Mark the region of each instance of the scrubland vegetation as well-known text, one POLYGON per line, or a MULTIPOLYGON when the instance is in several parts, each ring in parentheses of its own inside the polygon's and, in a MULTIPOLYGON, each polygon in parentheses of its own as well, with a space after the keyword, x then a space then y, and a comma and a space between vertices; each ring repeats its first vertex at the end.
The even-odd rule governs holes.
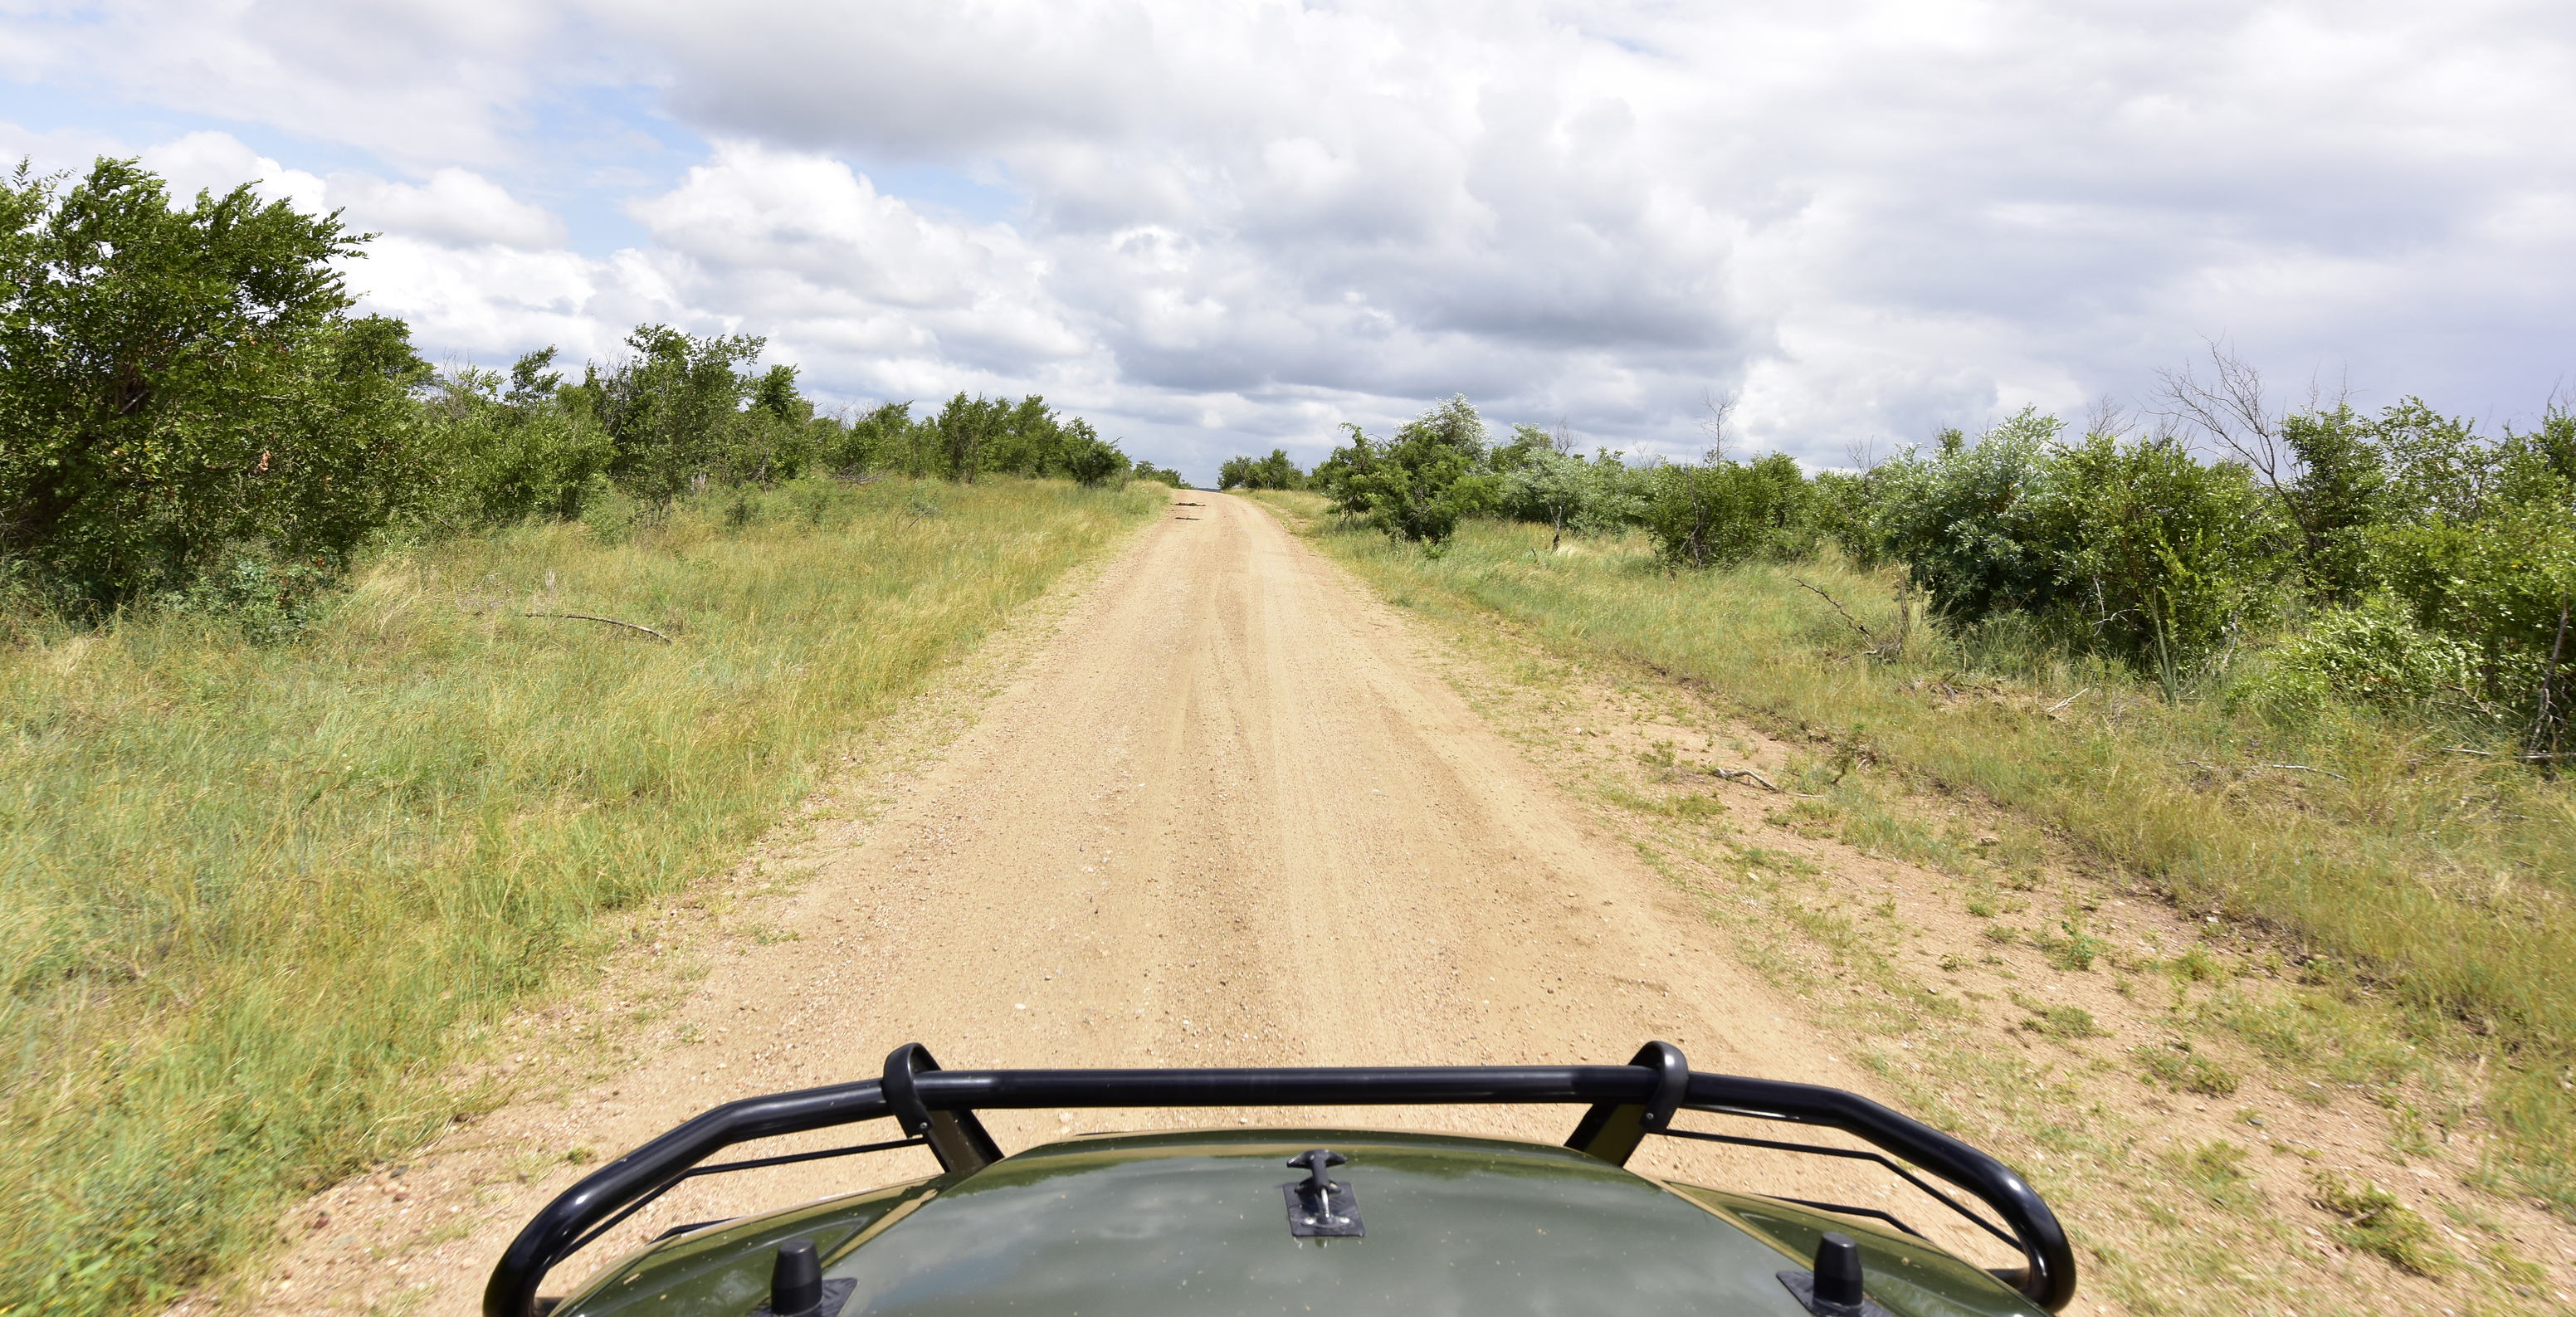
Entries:
POLYGON ((106 161, 75 187, 18 173, 0 198, 0 826, 0 1039, 0 1311, 131 1312, 273 1242, 279 1204, 490 1100, 450 1080, 497 1017, 603 952, 617 912, 721 867, 820 779, 863 727, 1019 603, 1158 508, 1116 446, 1034 397, 819 417, 785 365, 757 367, 761 340, 640 327, 618 359, 561 372, 550 349, 500 371, 428 368, 398 321, 353 317, 334 262, 359 248, 335 223, 237 193, 175 207, 148 173, 106 161))
MULTIPOLYGON (((2576 950, 2576 792, 2558 772, 2569 653, 2560 621, 2576 591, 2576 416, 2554 407, 2537 430, 2487 437, 2410 401, 2371 417, 2346 407, 2208 418, 2217 459, 2198 455, 2175 434, 2070 433, 2055 419, 2028 411, 1974 438, 1954 432, 1870 470, 1806 475, 1784 457, 1632 467, 1607 454, 1586 460, 1531 426, 1493 447, 1460 399, 1379 441, 1358 432, 1316 472, 1264 484, 1300 487, 1328 548, 1401 599, 1437 596, 1522 619, 1535 637, 1570 654, 1612 653, 1698 685, 1744 716, 1817 747, 1814 792, 1863 767, 1990 800, 2044 825, 2185 909, 2266 928, 2300 976, 2396 1003, 2386 1026, 2487 1076, 2486 1110, 2519 1145, 2494 1182, 2576 1211, 2576 991, 2557 970, 2576 950)), ((2289 1034, 2279 1064, 2324 1064, 2289 1034)), ((2179 399, 2246 397, 2176 379, 2179 399)), ((2248 383, 2243 367, 2221 359, 2221 382, 2248 383)))

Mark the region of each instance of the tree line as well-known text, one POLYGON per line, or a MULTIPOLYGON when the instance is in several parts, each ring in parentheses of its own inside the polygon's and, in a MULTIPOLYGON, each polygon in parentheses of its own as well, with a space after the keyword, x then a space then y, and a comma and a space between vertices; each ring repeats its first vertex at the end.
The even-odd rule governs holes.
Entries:
POLYGON ((1498 442, 1464 397, 1435 405, 1382 439, 1345 424, 1345 441, 1310 474, 1281 452, 1224 464, 1225 488, 1314 488, 1336 512, 1437 552, 1463 519, 1488 516, 1550 525, 1554 539, 1641 531, 1661 569, 1679 572, 1839 553, 1862 565, 1891 564, 1937 619, 1969 639, 2101 657, 2136 670, 2173 697, 2214 686, 2290 713, 2340 703, 2438 709, 2514 730, 2541 763, 2568 751, 2568 675, 2576 656, 2576 411, 2554 400, 2535 427, 2488 435, 2411 397, 2373 413, 2333 398, 2294 408, 2271 404, 2251 367, 2214 349, 2211 374, 2167 373, 2152 428, 2107 408, 2077 427, 2032 407, 1973 436, 1953 428, 1884 462, 1810 473, 1780 452, 1738 459, 1724 453, 1730 407, 1711 404, 1705 460, 1632 462, 1607 450, 1580 456, 1568 432, 1518 424, 1498 442), (2266 659, 2251 676, 2239 661, 2258 650, 2266 659))
POLYGON ((369 538, 402 526, 457 533, 539 517, 573 517, 604 498, 631 498, 650 511, 712 488, 880 472, 968 481, 987 475, 1065 477, 1091 485, 1136 477, 1181 484, 1178 474, 1135 462, 1084 420, 1059 413, 1040 398, 953 397, 924 415, 902 402, 851 415, 822 414, 799 390, 794 365, 759 365, 766 341, 751 335, 696 336, 662 324, 637 327, 614 357, 564 370, 554 347, 521 356, 507 372, 464 366, 440 372, 420 357, 400 319, 356 315, 340 264, 363 256, 368 236, 242 188, 175 202, 160 179, 131 160, 100 159, 80 180, 35 175, 24 161, 0 186, 0 600, 93 615, 251 577, 259 589, 334 579, 369 538))

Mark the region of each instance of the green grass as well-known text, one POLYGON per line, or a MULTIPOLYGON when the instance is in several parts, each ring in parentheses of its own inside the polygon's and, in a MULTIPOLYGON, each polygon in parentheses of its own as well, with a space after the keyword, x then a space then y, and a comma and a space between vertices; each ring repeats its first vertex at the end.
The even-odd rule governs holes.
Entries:
POLYGON ((68 1313, 136 1311, 266 1247, 282 1200, 425 1136, 481 1101, 446 1079, 494 1020, 594 961, 610 937, 602 917, 718 870, 819 782, 857 733, 1022 602, 1161 506, 1158 487, 1136 495, 1013 480, 966 488, 896 480, 855 487, 819 482, 680 511, 656 525, 553 525, 381 554, 296 643, 261 646, 220 623, 143 616, 91 633, 20 618, 0 657, 0 1023, 8 1047, 0 1187, 0 1306, 68 1313), (673 645, 595 622, 523 618, 527 612, 594 613, 664 630, 673 645))
POLYGON ((2456 1257, 2438 1244, 2436 1235, 2423 1217, 2374 1184, 2353 1185, 2331 1171, 2319 1171, 2313 1179, 2315 1205, 2341 1219, 2332 1232, 2340 1242, 2377 1255, 2409 1273, 2439 1278, 2456 1268, 2456 1257))
MULTIPOLYGON (((1901 658, 1867 656, 1898 633, 1893 575, 1826 562, 1677 575, 1661 570, 1636 539, 1575 541, 1575 552, 1551 555, 1545 528, 1470 522, 1439 557, 1328 518, 1314 495, 1264 494, 1260 498, 1304 520, 1327 552, 1417 609, 1513 617, 1536 642, 1568 658, 1601 653, 1644 665, 1707 693, 1730 712, 1811 747, 1808 791, 1822 791, 1861 764, 1888 767, 1920 789, 1980 794, 2124 870, 2188 912, 2213 914, 2283 945, 2315 974, 2345 974, 2390 1005, 2397 1027, 2458 1057, 2491 1056, 2486 1107, 2524 1152, 2514 1172, 2525 1189, 2576 1211, 2576 1095, 2560 1079, 2576 1061, 2576 979, 2560 971, 2576 957, 2576 787, 2494 758, 2455 753, 2457 728, 2345 710, 2290 726, 2231 711, 2219 697, 2166 705, 2151 683, 2102 667, 1915 623, 1901 658), (1868 640, 1812 590, 1827 593, 1873 634, 1868 640)), ((1857 818, 1842 833, 1854 845, 1912 852, 1934 846, 1933 838, 1878 837, 1857 818)), ((2071 966, 2099 948, 2071 929, 2055 951, 2071 966)))

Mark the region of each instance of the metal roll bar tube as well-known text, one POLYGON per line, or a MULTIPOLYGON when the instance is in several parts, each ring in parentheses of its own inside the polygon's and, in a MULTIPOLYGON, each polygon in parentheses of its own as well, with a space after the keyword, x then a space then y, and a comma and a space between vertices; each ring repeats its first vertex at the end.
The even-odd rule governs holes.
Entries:
POLYGON ((2037 1305, 2056 1312, 2074 1296, 2076 1276, 2071 1247, 2053 1212, 2018 1174, 1971 1146, 1858 1095, 1827 1087, 1688 1071, 1678 1050, 1657 1042, 1626 1066, 1273 1068, 944 1071, 916 1044, 897 1049, 887 1060, 887 1077, 742 1100, 717 1106, 602 1167, 541 1209, 504 1252, 488 1280, 482 1307, 486 1317, 540 1317, 539 1286, 551 1268, 651 1198, 690 1176, 707 1157, 736 1144, 884 1118, 901 1118, 907 1138, 857 1151, 927 1143, 949 1171, 976 1169, 998 1152, 972 1113, 1000 1109, 1525 1104, 1591 1104, 1570 1145, 1622 1164, 1644 1134, 1711 1137, 1668 1129, 1674 1109, 1833 1128, 1905 1159, 1968 1192, 1999 1215, 2025 1265, 1993 1273, 2037 1305))

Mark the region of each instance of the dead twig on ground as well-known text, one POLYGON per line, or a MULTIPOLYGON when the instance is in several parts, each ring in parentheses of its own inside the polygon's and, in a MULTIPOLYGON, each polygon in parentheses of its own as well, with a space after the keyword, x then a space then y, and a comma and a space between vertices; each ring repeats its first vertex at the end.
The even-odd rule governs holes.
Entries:
POLYGON ((531 612, 522 615, 531 618, 547 618, 592 621, 641 632, 667 644, 675 643, 671 637, 651 627, 601 616, 565 613, 531 612))
POLYGON ((1864 625, 1853 618, 1843 606, 1828 593, 1792 575, 1793 582, 1823 599, 1850 625, 1875 646, 1878 638, 1864 625))
POLYGON ((2092 688, 2088 686, 2054 705, 2050 706, 2046 713, 2055 714, 2077 699, 2090 692, 2092 688))
POLYGON ((2276 769, 2319 773, 2350 783, 2350 778, 2333 771, 2306 765, 2281 763, 2273 763, 2260 766, 2276 769))
POLYGON ((1788 794, 1754 770, 1746 769, 1734 769, 1712 766, 1708 771, 1713 775, 1725 780, 1749 779, 1776 793, 1788 794))
MULTIPOLYGON (((2259 763, 2251 767, 2319 773, 2342 781, 2351 782, 2349 777, 2332 771, 2307 765, 2283 763, 2259 763)), ((2176 761, 2179 766, 2195 767, 2214 772, 2224 771, 2220 766, 2193 760, 2176 761)))

